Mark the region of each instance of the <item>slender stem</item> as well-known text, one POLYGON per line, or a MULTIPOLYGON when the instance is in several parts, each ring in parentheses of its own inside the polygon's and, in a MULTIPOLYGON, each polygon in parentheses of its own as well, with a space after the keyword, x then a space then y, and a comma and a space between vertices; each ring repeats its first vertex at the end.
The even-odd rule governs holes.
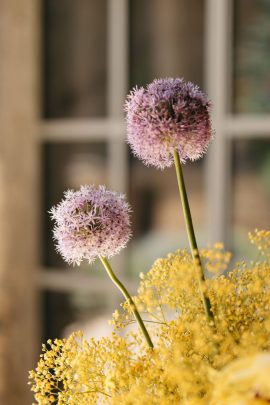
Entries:
POLYGON ((181 201, 184 215, 187 232, 191 251, 192 256, 197 268, 198 272, 198 278, 200 290, 205 312, 207 317, 210 321, 214 321, 214 317, 211 308, 211 304, 209 298, 204 291, 204 286, 205 278, 199 253, 196 240, 191 214, 185 185, 183 173, 178 152, 177 150, 174 150, 174 160, 176 172, 179 191, 181 201))
POLYGON ((153 343, 145 326, 140 315, 132 298, 129 293, 125 287, 116 276, 113 271, 108 261, 105 257, 99 256, 100 259, 107 273, 113 282, 119 289, 122 293, 131 307, 133 313, 137 321, 146 340, 149 347, 152 348, 154 347, 153 343))

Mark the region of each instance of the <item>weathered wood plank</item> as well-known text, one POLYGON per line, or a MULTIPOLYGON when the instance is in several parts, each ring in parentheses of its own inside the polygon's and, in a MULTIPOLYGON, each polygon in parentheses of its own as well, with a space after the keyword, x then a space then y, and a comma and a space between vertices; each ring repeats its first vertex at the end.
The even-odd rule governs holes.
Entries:
POLYGON ((39 111, 39 42, 40 20, 39 0, 0 0, 0 165, 0 403, 7 405, 29 405, 31 398, 27 384, 27 372, 35 363, 38 328, 37 321, 37 297, 34 274, 37 268, 38 180, 38 155, 37 130, 39 111))

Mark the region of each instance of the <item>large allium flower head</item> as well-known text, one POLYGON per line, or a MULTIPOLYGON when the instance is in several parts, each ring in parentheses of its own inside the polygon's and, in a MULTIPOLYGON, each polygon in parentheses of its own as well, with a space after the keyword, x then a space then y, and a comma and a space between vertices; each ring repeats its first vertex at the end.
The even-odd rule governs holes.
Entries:
POLYGON ((50 213, 53 220, 55 220, 55 226, 53 232, 56 243, 57 250, 69 264, 80 264, 84 258, 90 263, 94 261, 97 256, 111 257, 119 252, 127 243, 131 235, 130 222, 130 213, 131 209, 124 196, 108 190, 103 186, 96 187, 91 185, 89 186, 83 186, 77 191, 69 190, 64 193, 64 199, 56 206, 51 209, 50 213))
POLYGON ((177 148, 182 164, 187 160, 193 161, 200 158, 206 151, 212 137, 211 122, 209 114, 210 103, 207 97, 197 86, 190 82, 186 82, 181 78, 167 78, 165 79, 156 79, 145 88, 134 88, 129 95, 125 104, 127 126, 128 142, 135 155, 142 159, 145 164, 154 166, 162 169, 169 167, 173 164, 173 150, 177 148))

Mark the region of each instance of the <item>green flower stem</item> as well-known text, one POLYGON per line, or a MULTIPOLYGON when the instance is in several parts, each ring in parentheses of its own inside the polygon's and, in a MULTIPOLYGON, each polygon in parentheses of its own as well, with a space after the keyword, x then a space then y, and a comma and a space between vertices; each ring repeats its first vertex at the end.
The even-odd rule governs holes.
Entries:
POLYGON ((137 321, 146 340, 149 347, 152 348, 154 347, 153 343, 145 326, 140 315, 132 298, 129 293, 125 287, 116 276, 113 271, 108 261, 105 257, 99 256, 100 259, 107 273, 113 282, 119 289, 122 293, 131 307, 133 313, 137 321))
POLYGON ((181 201, 184 215, 187 232, 191 251, 192 256, 198 270, 198 278, 200 290, 206 316, 207 316, 208 320, 214 322, 214 318, 213 313, 211 309, 211 304, 209 299, 204 290, 205 290, 204 286, 205 278, 202 267, 202 265, 197 245, 189 204, 181 165, 179 155, 177 150, 174 150, 174 160, 176 172, 179 191, 181 201))

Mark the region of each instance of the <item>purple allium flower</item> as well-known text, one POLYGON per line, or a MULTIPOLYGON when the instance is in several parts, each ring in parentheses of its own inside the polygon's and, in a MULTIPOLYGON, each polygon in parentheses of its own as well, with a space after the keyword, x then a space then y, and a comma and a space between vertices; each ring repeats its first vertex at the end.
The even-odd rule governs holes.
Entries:
POLYGON ((50 213, 53 220, 55 220, 55 226, 53 232, 56 243, 57 250, 69 264, 80 264, 83 259, 93 262, 97 256, 111 257, 119 252, 127 243, 131 235, 130 222, 130 207, 123 195, 108 190, 103 186, 96 187, 92 185, 88 186, 81 186, 79 191, 68 190, 64 194, 64 199, 56 206, 51 209, 50 213))
POLYGON ((171 166, 174 162, 173 155, 173 150, 177 149, 182 163, 189 159, 193 161, 199 159, 206 151, 212 136, 211 123, 209 113, 210 103, 207 97, 197 86, 190 82, 186 82, 182 79, 178 78, 168 78, 164 79, 156 79, 145 88, 134 88, 129 95, 125 104, 127 124, 128 142, 135 155, 143 160, 145 164, 155 166, 161 169, 171 166))

